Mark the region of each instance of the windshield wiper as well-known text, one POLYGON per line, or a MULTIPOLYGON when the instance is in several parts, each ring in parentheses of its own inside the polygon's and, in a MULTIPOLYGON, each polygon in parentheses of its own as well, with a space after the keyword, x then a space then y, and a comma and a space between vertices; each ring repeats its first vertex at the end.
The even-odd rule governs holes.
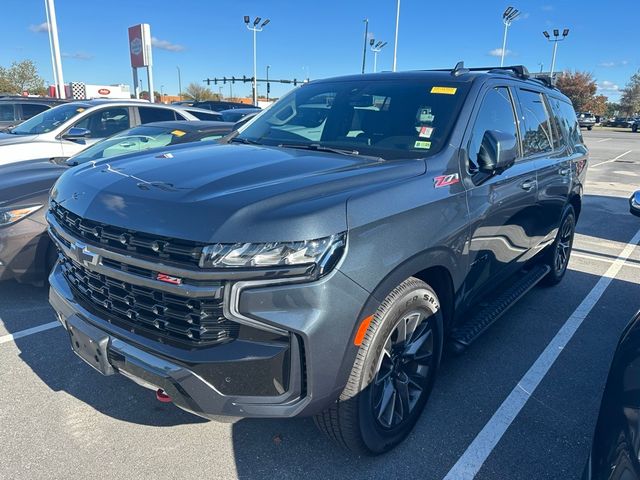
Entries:
POLYGON ((308 150, 324 152, 334 153, 342 155, 352 156, 356 156, 368 158, 372 158, 380 161, 384 160, 380 157, 365 155, 361 154, 358 150, 346 149, 331 147, 313 143, 314 144, 279 144, 278 147, 285 148, 301 149, 308 150))
POLYGON ((245 144, 254 145, 262 145, 261 143, 254 140, 246 139, 248 138, 238 137, 237 136, 228 140, 228 142, 233 142, 245 144))

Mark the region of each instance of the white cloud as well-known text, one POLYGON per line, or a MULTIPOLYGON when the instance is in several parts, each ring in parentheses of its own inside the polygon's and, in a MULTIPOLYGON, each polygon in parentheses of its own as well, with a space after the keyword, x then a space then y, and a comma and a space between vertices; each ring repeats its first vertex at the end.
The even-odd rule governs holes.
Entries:
POLYGON ((611 67, 613 67, 617 64, 614 62, 603 62, 599 64, 599 66, 608 68, 611 67))
POLYGON ((607 80, 598 83, 598 91, 601 93, 619 93, 620 90, 619 85, 607 80))
POLYGON ((49 30, 49 26, 47 22, 44 22, 37 25, 33 25, 33 24, 29 26, 29 30, 35 33, 39 33, 48 32, 49 30))
POLYGON ((181 51, 185 49, 184 45, 176 44, 172 43, 166 40, 161 40, 156 37, 152 37, 151 42, 153 47, 164 50, 175 52, 181 51))
POLYGON ((621 63, 621 65, 625 66, 629 64, 629 61, 627 60, 623 60, 619 63, 621 63))
POLYGON ((541 6, 541 10, 546 11, 553 11, 555 9, 554 6, 550 5, 546 4, 548 5, 543 5, 541 6))
MULTIPOLYGON (((487 53, 488 55, 496 57, 501 57, 502 55, 502 48, 496 48, 492 50, 491 50, 488 52, 487 53)), ((505 57, 508 56, 512 54, 512 51, 508 49, 506 49, 505 53, 505 57)))
POLYGON ((82 52, 69 53, 63 52, 62 57, 71 59, 80 60, 89 60, 93 58, 93 55, 88 53, 82 52))

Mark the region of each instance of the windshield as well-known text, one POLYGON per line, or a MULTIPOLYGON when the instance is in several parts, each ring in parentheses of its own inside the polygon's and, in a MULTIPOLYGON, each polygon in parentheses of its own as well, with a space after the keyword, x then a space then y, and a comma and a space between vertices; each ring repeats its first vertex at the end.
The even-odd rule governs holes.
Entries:
POLYGON ((80 164, 91 160, 95 160, 133 153, 155 148, 181 143, 185 140, 187 132, 178 128, 173 127, 141 126, 135 128, 123 131, 91 146, 72 158, 73 162, 80 164))
POLYGON ((90 107, 90 105, 73 103, 58 106, 43 112, 27 120, 11 130, 10 133, 21 135, 32 135, 46 133, 55 129, 71 118, 75 117, 90 107))
POLYGON ((387 159, 427 157, 439 151, 445 144, 469 87, 461 82, 431 82, 423 80, 356 80, 312 83, 301 87, 288 94, 240 131, 237 141, 272 145, 333 147, 387 159))

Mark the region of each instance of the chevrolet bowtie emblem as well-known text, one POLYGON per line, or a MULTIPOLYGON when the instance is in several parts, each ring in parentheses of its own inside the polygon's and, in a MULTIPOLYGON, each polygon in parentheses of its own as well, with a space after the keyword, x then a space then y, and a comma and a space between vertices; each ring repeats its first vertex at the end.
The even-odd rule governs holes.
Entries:
POLYGON ((71 244, 70 248, 71 252, 71 256, 79 263, 86 266, 91 265, 97 265, 99 261, 100 257, 98 254, 93 253, 88 250, 86 245, 79 242, 76 242, 71 244))

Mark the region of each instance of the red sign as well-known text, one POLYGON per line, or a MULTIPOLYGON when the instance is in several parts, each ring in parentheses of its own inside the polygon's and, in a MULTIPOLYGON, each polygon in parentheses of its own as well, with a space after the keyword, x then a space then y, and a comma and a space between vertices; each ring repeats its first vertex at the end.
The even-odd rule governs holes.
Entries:
POLYGON ((135 68, 147 66, 151 65, 151 47, 150 28, 148 24, 139 24, 128 29, 129 45, 130 52, 131 66, 135 68))
POLYGON ((98 90, 98 93, 101 95, 108 95, 112 92, 110 90, 105 88, 102 88, 98 90))

